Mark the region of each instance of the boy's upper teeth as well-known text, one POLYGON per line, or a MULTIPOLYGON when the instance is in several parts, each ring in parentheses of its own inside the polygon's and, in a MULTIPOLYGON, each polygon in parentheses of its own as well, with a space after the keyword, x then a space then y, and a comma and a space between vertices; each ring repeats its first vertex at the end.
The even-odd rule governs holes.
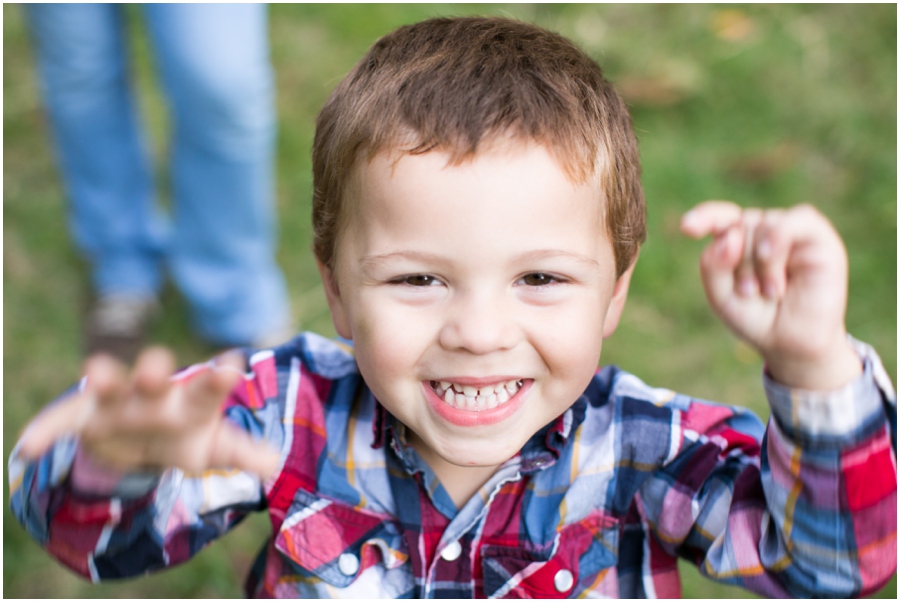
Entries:
POLYGON ((457 408, 478 411, 493 408, 503 404, 516 394, 523 384, 523 380, 512 380, 476 387, 469 385, 462 385, 446 381, 431 381, 431 385, 439 397, 449 404, 457 408))
POLYGON ((478 387, 457 384, 446 381, 432 382, 432 384, 437 390, 438 386, 442 392, 452 388, 454 392, 473 397, 480 395, 485 396, 492 394, 497 394, 502 390, 506 390, 510 395, 515 394, 522 385, 522 380, 512 380, 489 385, 478 387))

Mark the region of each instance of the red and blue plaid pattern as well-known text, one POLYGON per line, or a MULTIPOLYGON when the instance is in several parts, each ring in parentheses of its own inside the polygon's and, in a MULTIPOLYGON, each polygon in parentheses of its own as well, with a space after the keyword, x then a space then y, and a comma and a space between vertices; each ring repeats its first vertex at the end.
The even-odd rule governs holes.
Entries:
MULTIPOLYGON (((308 333, 282 347, 249 355, 247 375, 224 406, 230 420, 282 450, 282 468, 268 483, 236 471, 214 471, 192 476, 173 469, 159 475, 111 475, 91 465, 73 440, 61 441, 37 463, 25 463, 14 451, 9 464, 12 510, 33 536, 64 564, 95 581, 133 575, 185 561, 251 511, 269 511, 274 532, 248 580, 248 594, 258 597, 570 597, 590 595, 629 597, 679 597, 676 557, 688 558, 707 576, 769 596, 856 596, 876 591, 896 570, 896 397, 874 350, 856 342, 865 366, 865 376, 841 390, 827 394, 789 390, 763 378, 774 415, 767 429, 749 412, 655 389, 615 367, 602 368, 582 396, 559 418, 534 435, 464 507, 457 509, 431 470, 405 441, 405 429, 367 392, 349 348, 308 333)), ((175 377, 188 378, 207 366, 195 366, 175 377)))

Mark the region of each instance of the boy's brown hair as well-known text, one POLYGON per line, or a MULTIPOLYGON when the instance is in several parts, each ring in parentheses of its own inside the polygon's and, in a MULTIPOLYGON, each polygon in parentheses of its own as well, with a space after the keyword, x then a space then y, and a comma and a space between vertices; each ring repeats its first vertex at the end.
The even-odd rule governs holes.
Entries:
POLYGON ((454 165, 474 157, 482 145, 506 138, 537 143, 547 148, 576 184, 598 175, 606 198, 606 225, 616 258, 617 277, 631 265, 645 237, 645 210, 636 140, 627 107, 594 61, 567 39, 530 24, 502 18, 438 18, 400 28, 377 41, 331 95, 318 117, 313 152, 314 192, 313 204, 314 250, 319 261, 333 268, 336 241, 343 224, 345 187, 358 160, 370 160, 380 151, 393 150, 415 154, 435 149, 449 153, 454 165))

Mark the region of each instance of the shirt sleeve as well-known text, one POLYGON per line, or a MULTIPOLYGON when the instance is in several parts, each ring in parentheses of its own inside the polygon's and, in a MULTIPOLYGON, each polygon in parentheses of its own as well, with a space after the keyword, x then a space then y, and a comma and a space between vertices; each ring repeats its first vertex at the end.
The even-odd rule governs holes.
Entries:
POLYGON ((897 473, 896 468, 896 396, 878 356, 870 346, 851 340, 863 362, 863 375, 839 390, 824 392, 788 389, 764 375, 764 388, 773 412, 760 442, 741 426, 744 414, 739 408, 724 413, 722 407, 694 401, 676 412, 681 440, 674 458, 641 488, 637 500, 641 513, 653 534, 649 556, 680 555, 695 563, 706 576, 771 597, 850 597, 870 594, 882 587, 896 570, 897 473))
MULTIPOLYGON (((187 474, 175 468, 158 473, 118 473, 96 466, 82 451, 75 437, 67 437, 60 440, 38 460, 29 463, 18 454, 18 445, 12 452, 8 467, 12 512, 36 541, 61 562, 79 574, 94 581, 137 575, 185 561, 214 539, 236 525, 249 512, 265 507, 263 486, 258 477, 238 471, 212 470, 197 474, 187 474)), ((282 431, 274 387, 264 361, 253 363, 222 406, 226 418, 256 438, 265 438, 279 449, 282 431)), ((209 368, 209 363, 182 370, 173 379, 187 379, 209 368)))

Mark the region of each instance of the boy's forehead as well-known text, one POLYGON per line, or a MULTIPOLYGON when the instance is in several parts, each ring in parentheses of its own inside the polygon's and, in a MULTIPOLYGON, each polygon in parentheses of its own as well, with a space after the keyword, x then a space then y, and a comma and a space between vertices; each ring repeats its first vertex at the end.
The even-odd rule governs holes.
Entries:
MULTIPOLYGON (((422 208, 429 207, 433 224, 444 223, 438 216, 451 207, 450 219, 461 214, 506 225, 523 217, 515 215, 527 205, 531 213, 538 207, 551 213, 561 212, 593 224, 592 233, 608 242, 605 221, 604 192, 596 177, 584 182, 574 182, 547 148, 537 144, 503 144, 492 145, 457 161, 446 151, 434 149, 424 153, 410 153, 401 148, 391 148, 358 160, 346 189, 341 231, 353 229, 358 237, 374 223, 389 217, 397 226, 423 220, 422 208)), ((339 236, 338 245, 346 241, 347 237, 339 236)))
POLYGON ((368 209, 386 209, 400 195, 440 195, 442 187, 466 188, 474 194, 482 194, 487 189, 504 195, 520 188, 523 182, 534 179, 534 173, 542 168, 551 175, 535 181, 535 186, 563 194, 571 193, 578 189, 592 188, 595 194, 590 196, 591 203, 603 205, 604 192, 595 175, 580 183, 572 179, 548 149, 535 144, 521 145, 502 144, 490 146, 469 155, 457 157, 441 149, 433 149, 424 153, 410 153, 401 148, 392 148, 381 151, 370 157, 360 157, 354 166, 345 191, 345 203, 346 217, 367 213, 368 209), (534 150, 541 155, 540 167, 535 165, 534 150))

